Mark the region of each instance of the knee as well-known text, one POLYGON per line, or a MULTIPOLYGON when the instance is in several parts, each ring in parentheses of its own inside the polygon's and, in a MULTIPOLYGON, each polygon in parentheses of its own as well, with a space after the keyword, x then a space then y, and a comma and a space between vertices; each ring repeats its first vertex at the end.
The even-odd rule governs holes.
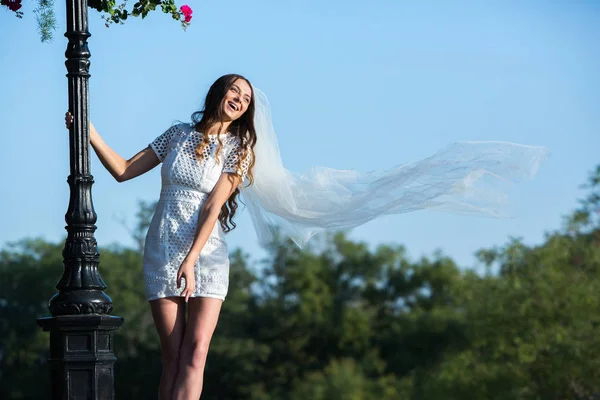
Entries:
POLYGON ((194 368, 204 368, 208 352, 209 342, 204 340, 198 340, 183 346, 181 353, 180 359, 180 363, 186 366, 194 368))
POLYGON ((177 369, 179 365, 180 357, 180 348, 171 347, 173 348, 162 348, 162 358, 163 368, 168 369, 177 369))

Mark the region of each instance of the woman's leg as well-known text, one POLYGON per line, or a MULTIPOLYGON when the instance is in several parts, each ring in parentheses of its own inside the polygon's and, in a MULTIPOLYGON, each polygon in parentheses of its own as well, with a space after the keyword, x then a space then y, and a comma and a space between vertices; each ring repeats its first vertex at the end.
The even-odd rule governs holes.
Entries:
POLYGON ((180 352, 179 371, 175 385, 173 400, 198 400, 202 391, 203 381, 203 377, 207 354, 210 342, 217 323, 222 304, 222 300, 211 298, 190 298, 188 306, 188 320, 183 341, 180 352))
POLYGON ((159 400, 172 400, 174 383, 177 377, 179 366, 179 354, 185 331, 185 302, 183 298, 173 297, 151 300, 150 303, 155 325, 160 338, 162 357, 162 372, 159 391, 159 400))

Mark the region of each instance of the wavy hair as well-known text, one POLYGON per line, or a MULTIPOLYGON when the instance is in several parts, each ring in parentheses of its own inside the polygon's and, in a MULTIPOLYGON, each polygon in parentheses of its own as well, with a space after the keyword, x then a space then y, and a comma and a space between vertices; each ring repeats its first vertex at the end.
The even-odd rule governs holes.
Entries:
MULTIPOLYGON (((195 149, 197 158, 201 160, 206 158, 205 152, 209 145, 208 130, 215 125, 220 125, 217 136, 218 146, 215 155, 217 159, 222 147, 222 142, 219 134, 223 133, 223 108, 225 100, 225 96, 235 81, 242 79, 247 82, 249 86, 253 88, 249 80, 239 74, 229 74, 220 77, 212 84, 205 99, 203 109, 193 113, 191 118, 197 132, 202 133, 202 140, 195 149)), ((254 113, 255 107, 254 92, 252 92, 251 100, 246 111, 237 119, 231 122, 229 126, 229 132, 240 139, 241 143, 238 155, 237 173, 242 176, 242 164, 250 156, 250 163, 247 174, 249 185, 253 183, 252 169, 254 165, 254 147, 256 143, 256 130, 254 124, 254 113)), ((236 227, 233 218, 238 207, 237 198, 240 192, 237 187, 220 210, 219 221, 225 233, 229 232, 236 227)))

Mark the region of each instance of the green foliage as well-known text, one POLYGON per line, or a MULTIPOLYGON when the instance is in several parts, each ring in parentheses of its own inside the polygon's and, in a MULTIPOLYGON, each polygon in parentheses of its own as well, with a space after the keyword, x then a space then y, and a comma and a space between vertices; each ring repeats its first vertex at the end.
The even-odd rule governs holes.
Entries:
POLYGON ((374 400, 398 398, 398 393, 395 387, 395 381, 393 376, 385 377, 369 378, 354 359, 343 359, 341 360, 334 360, 321 371, 309 373, 304 379, 296 384, 289 398, 293 400, 303 400, 307 399, 318 400, 374 400))
MULTIPOLYGON (((158 7, 164 14, 170 14, 174 20, 181 21, 183 16, 176 4, 174 0, 138 0, 133 6, 131 10, 127 10, 127 0, 117 5, 117 0, 88 0, 89 7, 103 13, 103 17, 108 24, 113 23, 124 23, 129 16, 145 18, 150 12, 155 11, 158 7)), ((181 22, 184 29, 188 26, 187 22, 181 22)))
MULTIPOLYGON (((130 17, 139 17, 144 18, 151 12, 159 8, 163 13, 168 14, 175 20, 180 22, 184 31, 190 24, 191 15, 187 18, 180 8, 175 4, 175 0, 140 0, 136 1, 130 10, 127 6, 127 0, 124 0, 118 4, 117 0, 88 0, 88 7, 98 11, 106 22, 107 27, 114 23, 123 24, 130 17)), ((54 10, 55 4, 54 0, 37 0, 38 5, 34 10, 38 24, 38 29, 40 36, 42 42, 48 42, 53 40, 53 35, 57 26, 55 14, 54 10)), ((23 18, 23 12, 19 10, 13 13, 19 18, 23 18)))
MULTIPOLYGON (((600 336, 596 334, 600 321, 600 223, 594 214, 600 180, 592 178, 589 195, 575 214, 588 212, 586 223, 568 224, 564 230, 548 234, 544 243, 530 248, 514 237, 502 246, 477 252, 487 269, 485 275, 462 269, 441 253, 415 261, 408 258, 402 246, 382 245, 373 249, 338 234, 327 237, 305 252, 286 242, 274 246, 261 268, 238 249, 231 254, 230 290, 209 352, 203 400, 301 400, 365 400, 396 399, 419 400, 588 400, 600 398, 600 336)), ((24 240, 0 250, 0 399, 46 398, 48 337, 35 324, 36 318, 47 314, 46 303, 62 271, 60 245, 38 240, 24 240)), ((101 271, 115 305, 115 314, 125 317, 125 325, 116 333, 116 382, 118 398, 155 398, 160 370, 160 349, 143 289, 140 245, 135 250, 111 245, 101 249, 101 271)), ((140 244, 154 205, 142 202, 132 234, 140 244)))
POLYGON ((572 232, 579 232, 583 230, 589 230, 600 225, 600 165, 598 165, 595 171, 590 176, 587 183, 581 187, 590 191, 585 199, 580 200, 580 207, 571 215, 566 219, 567 225, 567 229, 572 232))
POLYGON ((38 0, 38 6, 34 11, 38 24, 38 31, 40 35, 42 42, 46 42, 51 41, 53 37, 53 33, 56 28, 56 21, 54 11, 54 7, 55 3, 54 0, 38 0))

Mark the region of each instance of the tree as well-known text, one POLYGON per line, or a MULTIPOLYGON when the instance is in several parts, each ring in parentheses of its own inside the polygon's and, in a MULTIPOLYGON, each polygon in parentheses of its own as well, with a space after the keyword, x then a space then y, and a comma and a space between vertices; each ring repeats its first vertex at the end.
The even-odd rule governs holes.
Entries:
POLYGON ((48 243, 40 239, 27 239, 16 243, 10 244, 0 251, 0 399, 21 399, 44 398, 49 376, 45 373, 48 354, 46 334, 39 330, 34 322, 36 318, 46 313, 48 293, 53 293, 57 273, 62 268, 61 245, 48 243), (34 385, 26 383, 34 381, 39 383, 34 385))
POLYGON ((600 249, 598 242, 600 222, 594 214, 598 209, 598 192, 600 188, 600 167, 590 178, 588 187, 591 193, 581 203, 581 207, 569 217, 566 229, 548 235, 544 244, 531 248, 514 238, 504 247, 480 251, 481 260, 488 264, 495 264, 500 274, 481 278, 473 275, 461 289, 469 347, 450 353, 429 372, 427 381, 423 386, 423 398, 470 399, 600 399, 600 341, 596 332, 600 319, 600 298, 596 295, 600 287, 600 249))
POLYGON ((580 207, 571 215, 566 218, 567 228, 570 232, 576 232, 589 231, 600 226, 600 164, 589 177, 587 183, 581 187, 589 190, 588 196, 580 201, 580 207))

